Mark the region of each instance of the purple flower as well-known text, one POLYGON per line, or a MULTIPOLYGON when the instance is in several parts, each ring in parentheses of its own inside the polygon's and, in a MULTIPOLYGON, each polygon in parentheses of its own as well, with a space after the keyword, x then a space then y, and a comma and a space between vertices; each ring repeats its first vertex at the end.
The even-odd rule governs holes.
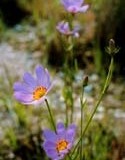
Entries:
POLYGON ((45 139, 44 144, 43 142, 43 147, 48 157, 52 159, 53 160, 59 160, 64 158, 66 154, 68 154, 71 149, 73 145, 76 132, 76 125, 73 124, 69 125, 67 129, 66 130, 63 123, 58 123, 56 129, 56 133, 50 130, 45 130, 43 131, 43 135, 45 139))
POLYGON ((23 81, 22 82, 18 82, 14 83, 14 87, 13 85, 14 91, 14 97, 19 101, 24 104, 28 104, 26 105, 32 104, 36 105, 40 103, 46 98, 46 94, 47 94, 51 87, 50 76, 47 69, 45 69, 41 66, 37 66, 35 71, 36 73, 36 78, 35 78, 29 73, 25 73, 23 77, 23 81))
POLYGON ((72 30, 70 30, 69 23, 67 22, 61 21, 61 23, 60 21, 56 27, 57 30, 61 33, 68 36, 71 35, 73 35, 75 37, 79 37, 79 33, 78 32, 79 28, 77 26, 72 30))
POLYGON ((90 5, 83 5, 84 1, 85 0, 61 0, 61 2, 66 10, 69 12, 74 14, 78 12, 86 12, 89 6, 90 5))

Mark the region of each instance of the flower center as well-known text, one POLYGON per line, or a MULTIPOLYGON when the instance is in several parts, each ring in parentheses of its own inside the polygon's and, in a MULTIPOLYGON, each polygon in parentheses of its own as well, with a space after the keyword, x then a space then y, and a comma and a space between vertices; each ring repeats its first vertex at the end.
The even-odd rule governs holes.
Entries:
POLYGON ((67 149, 68 143, 66 140, 61 140, 57 142, 56 146, 56 150, 59 152, 63 150, 67 149))
POLYGON ((47 90, 45 87, 40 86, 36 88, 33 93, 33 98, 34 100, 38 100, 45 95, 45 94, 47 90))

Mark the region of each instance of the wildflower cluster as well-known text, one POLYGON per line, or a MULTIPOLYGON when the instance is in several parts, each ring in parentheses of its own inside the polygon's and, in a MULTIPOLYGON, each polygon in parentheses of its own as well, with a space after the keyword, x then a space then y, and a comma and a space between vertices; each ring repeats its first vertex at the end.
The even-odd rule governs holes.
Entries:
MULTIPOLYGON (((52 86, 50 75, 47 69, 40 65, 36 66, 35 72, 36 76, 35 77, 30 74, 31 73, 26 73, 24 74, 22 82, 18 82, 14 83, 13 87, 14 91, 14 96, 17 100, 23 104, 28 105, 39 105, 43 102, 45 102, 46 103, 51 122, 50 122, 53 127, 54 131, 47 129, 43 130, 43 134, 44 141, 42 145, 42 146, 46 153, 49 158, 53 160, 60 160, 65 158, 66 157, 71 160, 75 160, 77 158, 73 158, 78 156, 80 160, 84 159, 83 158, 82 153, 83 138, 88 127, 105 93, 109 85, 110 79, 111 79, 113 64, 113 58, 112 56, 111 62, 106 80, 104 86, 97 102, 95 105, 93 112, 92 112, 84 129, 83 130, 82 120, 83 106, 86 105, 86 102, 87 101, 83 102, 83 93, 82 91, 81 106, 81 130, 80 137, 75 145, 74 149, 71 151, 73 147, 75 141, 76 129, 76 125, 73 123, 69 123, 67 120, 66 127, 63 122, 60 122, 55 125, 55 123, 52 112, 46 97, 52 86), (79 152, 76 152, 76 148, 77 150, 79 152), (81 145, 80 147, 78 146, 81 145)), ((61 2, 64 7, 66 11, 72 14, 75 14, 79 12, 84 12, 88 9, 88 5, 83 4, 84 0, 61 0, 61 2)), ((62 34, 69 36, 70 35, 77 37, 79 36, 77 28, 72 29, 69 24, 69 23, 64 21, 59 23, 56 27, 58 31, 62 34)), ((88 76, 86 76, 83 81, 82 90, 83 92, 84 88, 88 83, 88 76)), ((110 48, 108 48, 109 51, 109 49, 114 51, 114 47, 110 48)), ((73 106, 72 108, 72 113, 73 111, 73 106)))
MULTIPOLYGON (((35 78, 29 73, 25 73, 23 77, 23 82, 18 82, 14 83, 13 87, 14 89, 14 95, 17 100, 23 104, 28 105, 32 104, 35 105, 41 104, 45 99, 46 104, 47 104, 51 119, 54 126, 55 131, 52 131, 48 129, 43 130, 43 134, 44 140, 42 146, 46 153, 48 157, 52 159, 53 160, 60 160, 65 158, 65 156, 69 156, 70 158, 68 159, 72 159, 72 156, 76 149, 79 145, 80 142, 82 142, 82 139, 98 107, 100 102, 101 102, 103 96, 106 91, 110 81, 112 73, 112 68, 113 62, 112 60, 109 68, 109 72, 103 89, 97 102, 95 106, 95 108, 88 121, 84 130, 83 130, 81 125, 81 135, 71 155, 69 155, 74 144, 76 132, 76 126, 73 122, 71 125, 70 123, 66 129, 63 122, 58 122, 55 128, 55 123, 53 119, 52 115, 46 96, 49 91, 51 87, 50 75, 48 71, 40 65, 36 67, 36 78, 35 78)), ((84 81, 85 81, 85 86, 87 85, 88 81, 88 77, 86 77, 84 81)), ((81 109, 85 103, 84 104, 81 100, 81 109)), ((76 155, 80 154, 76 152, 76 155)))
MULTIPOLYGON (((41 104, 45 99, 46 102, 46 96, 49 91, 51 88, 50 74, 49 73, 47 69, 43 68, 44 67, 40 65, 38 66, 37 66, 35 71, 36 73, 36 78, 34 77, 29 73, 25 73, 23 77, 23 82, 15 82, 13 86, 14 92, 14 96, 17 100, 23 104, 28 105, 32 104, 35 105, 41 104)), ((73 145, 76 132, 76 125, 74 124, 70 124, 66 130, 65 127, 63 123, 61 122, 59 123, 58 123, 55 129, 55 132, 48 129, 45 129, 43 132, 43 136, 45 140, 42 146, 48 156, 49 157, 53 160, 57 160, 62 159, 64 158, 66 154, 68 154, 71 149, 73 145)), ((50 116, 52 116, 51 114, 50 112, 50 116)))

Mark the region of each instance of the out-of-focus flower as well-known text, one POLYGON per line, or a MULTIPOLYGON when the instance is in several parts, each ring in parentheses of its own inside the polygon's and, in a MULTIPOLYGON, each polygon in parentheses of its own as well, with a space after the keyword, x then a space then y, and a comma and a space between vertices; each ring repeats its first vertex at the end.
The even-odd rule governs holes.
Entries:
POLYGON ((70 36, 71 35, 75 37, 79 37, 79 32, 78 34, 79 28, 78 26, 75 26, 73 30, 70 30, 69 23, 64 21, 61 21, 61 23, 60 21, 56 27, 57 30, 61 33, 65 35, 70 36))
POLYGON ((66 10, 69 12, 74 14, 78 12, 86 12, 89 7, 89 5, 85 4, 87 5, 84 4, 83 6, 84 0, 61 0, 61 2, 66 10))
POLYGON ((25 73, 23 77, 23 82, 15 82, 13 87, 14 89, 14 97, 20 102, 27 105, 32 104, 36 105, 41 103, 46 98, 46 94, 47 94, 51 87, 50 74, 49 76, 48 70, 44 68, 41 66, 37 66, 35 71, 36 73, 36 78, 35 78, 29 73, 25 73))
POLYGON ((47 155, 47 156, 53 160, 59 160, 64 158, 66 154, 68 154, 71 149, 73 145, 76 132, 76 125, 74 124, 70 124, 66 130, 63 123, 58 123, 56 129, 56 133, 50 130, 45 130, 43 131, 43 135, 45 139, 44 144, 43 142, 43 147, 47 155))

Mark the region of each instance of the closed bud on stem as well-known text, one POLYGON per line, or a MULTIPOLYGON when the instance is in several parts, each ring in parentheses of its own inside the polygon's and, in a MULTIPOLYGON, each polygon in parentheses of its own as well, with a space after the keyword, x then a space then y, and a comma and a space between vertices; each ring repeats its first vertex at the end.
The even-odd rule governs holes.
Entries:
POLYGON ((83 80, 83 88, 87 86, 88 84, 88 76, 85 76, 83 80))
POLYGON ((110 46, 106 47, 105 51, 106 49, 106 52, 112 56, 113 56, 117 53, 119 52, 120 48, 115 46, 115 41, 112 39, 110 39, 109 41, 109 45, 110 46))
POLYGON ((109 42, 109 46, 112 51, 114 50, 115 46, 115 41, 112 39, 110 39, 109 42))

